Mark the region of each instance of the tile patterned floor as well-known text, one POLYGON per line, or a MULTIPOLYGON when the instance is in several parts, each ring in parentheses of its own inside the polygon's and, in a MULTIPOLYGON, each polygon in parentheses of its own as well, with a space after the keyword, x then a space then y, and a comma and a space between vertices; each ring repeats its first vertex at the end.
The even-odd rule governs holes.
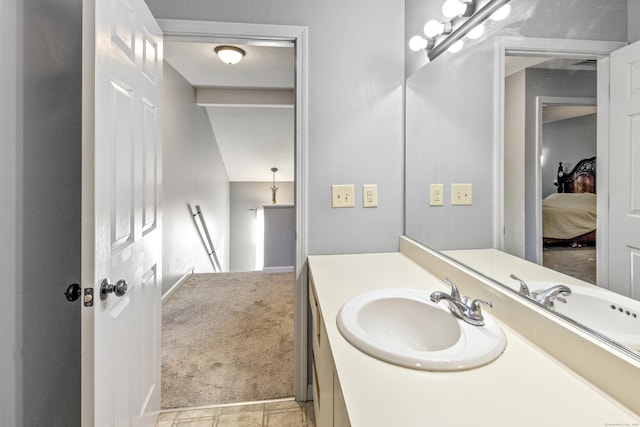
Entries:
POLYGON ((298 402, 291 400, 205 408, 179 410, 167 412, 161 412, 156 427, 315 427, 313 408, 313 402, 298 402))

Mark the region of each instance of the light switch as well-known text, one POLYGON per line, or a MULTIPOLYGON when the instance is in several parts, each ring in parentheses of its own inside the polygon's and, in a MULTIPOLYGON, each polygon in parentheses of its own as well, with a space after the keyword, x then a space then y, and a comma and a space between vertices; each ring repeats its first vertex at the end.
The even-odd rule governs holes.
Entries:
POLYGON ((354 185, 332 185, 332 208, 351 208, 355 207, 354 194, 354 185))
POLYGON ((373 184, 368 185, 363 185, 363 207, 368 208, 378 207, 378 202, 377 185, 373 184))
POLYGON ((451 205, 472 205, 472 184, 455 183, 451 185, 451 205))
POLYGON ((444 188, 443 184, 430 184, 430 206, 444 206, 444 188))

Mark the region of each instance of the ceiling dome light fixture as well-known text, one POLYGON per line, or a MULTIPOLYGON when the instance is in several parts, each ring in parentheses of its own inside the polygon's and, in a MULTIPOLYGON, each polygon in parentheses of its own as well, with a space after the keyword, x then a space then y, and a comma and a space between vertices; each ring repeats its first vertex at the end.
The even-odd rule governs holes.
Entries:
POLYGON ((216 53, 221 61, 227 64, 235 64, 239 62, 243 58, 246 53, 243 49, 233 46, 221 45, 214 48, 215 53, 216 53))

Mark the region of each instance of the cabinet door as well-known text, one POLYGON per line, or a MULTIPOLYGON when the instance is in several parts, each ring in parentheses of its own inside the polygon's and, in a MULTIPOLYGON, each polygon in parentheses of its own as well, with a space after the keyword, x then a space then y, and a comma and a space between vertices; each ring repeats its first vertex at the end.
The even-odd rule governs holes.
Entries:
POLYGON ((333 363, 329 345, 327 339, 327 334, 315 294, 312 280, 310 277, 309 296, 310 305, 312 316, 312 324, 313 336, 312 341, 313 393, 315 418, 317 427, 328 427, 333 426, 333 363))
POLYGON ((351 427, 350 423, 347 410, 345 403, 344 396, 336 373, 334 368, 333 389, 333 407, 334 411, 333 424, 334 427, 351 427))

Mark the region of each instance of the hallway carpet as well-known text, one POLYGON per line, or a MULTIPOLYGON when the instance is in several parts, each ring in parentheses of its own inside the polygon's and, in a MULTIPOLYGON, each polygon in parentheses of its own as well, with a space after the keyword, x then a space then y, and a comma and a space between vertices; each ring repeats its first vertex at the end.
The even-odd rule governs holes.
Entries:
POLYGON ((163 303, 162 324, 162 409, 195 407, 216 404, 257 401, 293 396, 293 303, 294 273, 277 273, 247 272, 243 273, 211 273, 191 275, 180 288, 163 303))
POLYGON ((550 247, 552 248, 545 248, 543 252, 543 265, 549 268, 596 285, 596 251, 595 247, 574 248, 550 247))

